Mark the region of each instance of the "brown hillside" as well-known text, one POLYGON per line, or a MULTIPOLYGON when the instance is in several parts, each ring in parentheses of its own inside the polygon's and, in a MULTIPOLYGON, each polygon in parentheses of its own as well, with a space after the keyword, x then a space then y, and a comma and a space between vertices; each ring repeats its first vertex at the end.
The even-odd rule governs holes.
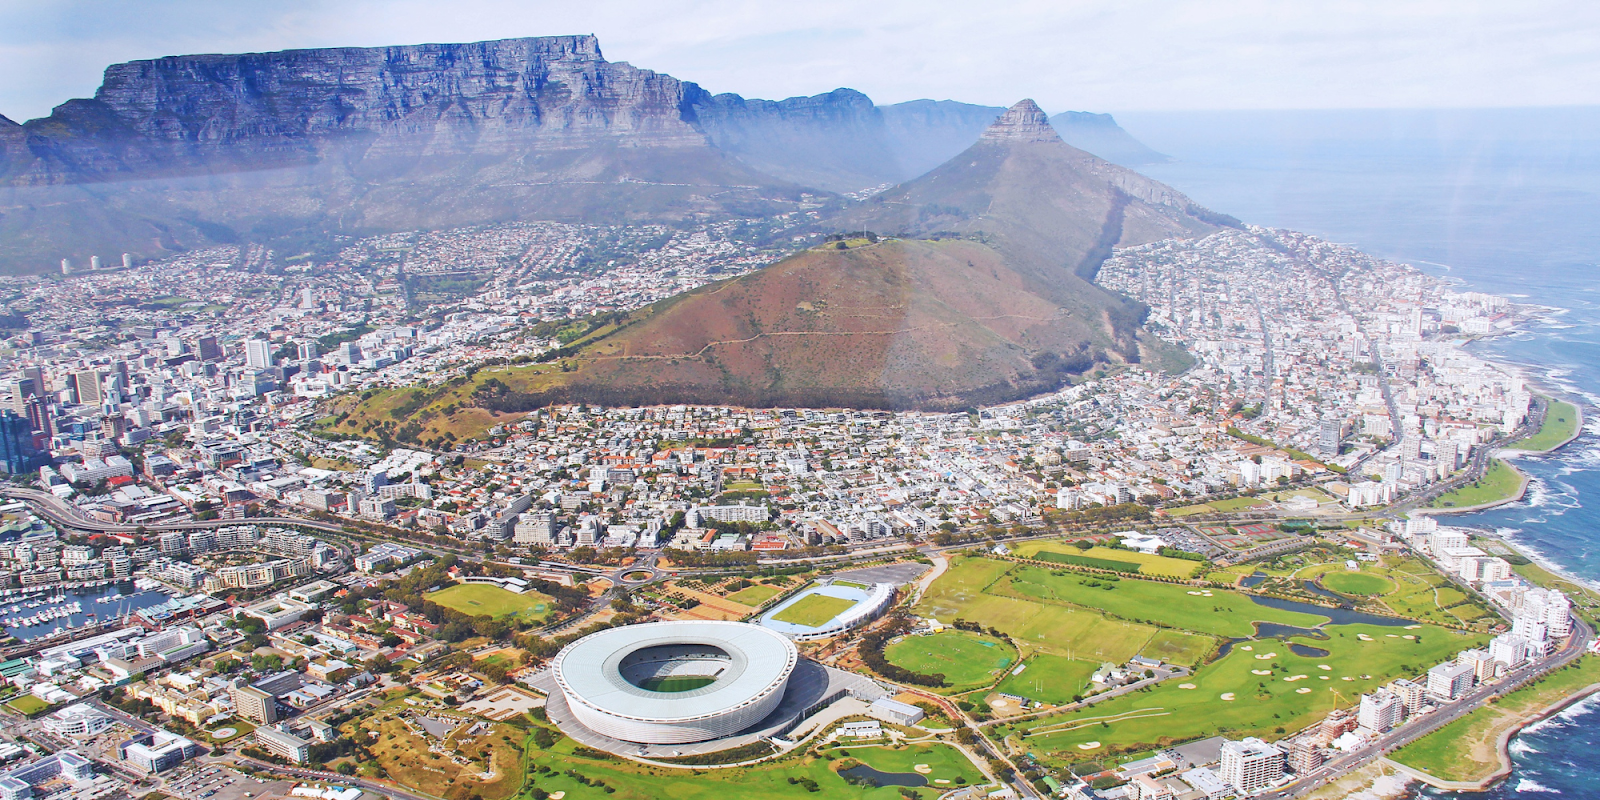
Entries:
POLYGON ((999 253, 978 242, 959 240, 929 241, 891 240, 845 250, 829 248, 805 252, 760 272, 685 295, 612 336, 584 349, 561 384, 483 404, 503 410, 524 410, 550 401, 579 399, 603 403, 724 402, 752 405, 840 405, 878 407, 957 408, 1054 389, 1072 369, 1081 370, 1093 363, 1089 343, 1103 322, 1075 314, 1031 291, 1032 281, 1011 268, 999 253))

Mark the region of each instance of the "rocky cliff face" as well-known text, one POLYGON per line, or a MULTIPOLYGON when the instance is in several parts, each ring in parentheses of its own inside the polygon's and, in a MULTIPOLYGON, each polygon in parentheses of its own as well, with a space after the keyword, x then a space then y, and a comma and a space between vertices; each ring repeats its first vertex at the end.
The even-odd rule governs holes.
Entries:
POLYGON ((309 161, 336 152, 364 159, 497 155, 520 149, 587 147, 602 139, 624 146, 704 146, 708 142, 691 121, 693 103, 707 96, 699 87, 664 75, 605 60, 594 36, 574 36, 399 47, 319 49, 257 54, 181 56, 113 65, 94 99, 68 101, 47 118, 25 124, 53 181, 101 180, 128 175, 171 174, 200 167, 240 169, 309 161))
POLYGON ((179 56, 113 65, 93 98, 67 101, 48 117, 17 124, 0 116, 0 270, 45 270, 62 259, 124 253, 145 257, 218 242, 292 240, 297 248, 332 233, 363 234, 534 219, 610 223, 760 215, 795 209, 803 194, 845 193, 911 179, 964 150, 1002 110, 957 103, 922 101, 883 108, 853 89, 771 102, 709 93, 695 84, 605 58, 593 36, 563 36, 470 43, 179 56))
POLYGON ((911 177, 896 155, 886 134, 883 114, 865 94, 849 89, 839 89, 825 94, 774 101, 746 99, 734 94, 720 94, 695 104, 696 119, 715 145, 758 170, 804 185, 842 193, 911 177))

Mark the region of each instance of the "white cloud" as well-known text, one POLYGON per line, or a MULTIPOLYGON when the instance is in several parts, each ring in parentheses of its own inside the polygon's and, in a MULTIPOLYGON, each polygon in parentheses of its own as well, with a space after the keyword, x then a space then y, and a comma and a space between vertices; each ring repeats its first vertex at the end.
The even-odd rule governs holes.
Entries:
POLYGON ((468 40, 595 32, 607 56, 697 82, 709 90, 773 98, 850 86, 884 103, 932 96, 1001 105, 1031 95, 1049 110, 1508 106, 1600 103, 1600 4, 1543 0, 1509 3, 1498 0, 1349 0, 1329 2, 1150 0, 937 2, 912 0, 756 2, 724 0, 550 2, 522 0, 349 0, 285 0, 249 4, 194 0, 128 3, 115 0, 0 0, 0 112, 17 120, 45 114, 56 102, 92 94, 107 63, 172 54, 468 40))

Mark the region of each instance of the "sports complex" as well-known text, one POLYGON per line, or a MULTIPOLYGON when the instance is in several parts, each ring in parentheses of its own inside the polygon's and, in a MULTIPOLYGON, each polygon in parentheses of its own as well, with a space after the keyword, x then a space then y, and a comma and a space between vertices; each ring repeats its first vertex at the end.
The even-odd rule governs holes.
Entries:
POLYGON ((864 677, 826 667, 801 657, 792 641, 777 631, 748 623, 686 620, 640 624, 600 631, 568 644, 531 683, 548 694, 546 712, 563 731, 581 744, 621 755, 651 757, 671 757, 718 751, 789 733, 815 712, 848 695, 870 701, 887 693, 864 677))
POLYGON ((760 617, 760 625, 796 641, 807 641, 826 638, 841 634, 877 617, 890 607, 894 599, 895 587, 893 583, 859 583, 847 581, 830 581, 825 579, 806 588, 760 617))

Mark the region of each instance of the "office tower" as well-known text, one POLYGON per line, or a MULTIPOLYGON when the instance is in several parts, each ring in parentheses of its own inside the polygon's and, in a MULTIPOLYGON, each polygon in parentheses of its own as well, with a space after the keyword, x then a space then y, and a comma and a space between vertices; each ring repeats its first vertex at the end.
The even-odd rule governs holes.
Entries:
POLYGON ((273 349, 271 343, 265 340, 251 339, 246 342, 246 366, 253 369, 264 369, 273 366, 273 349))
POLYGON ((35 464, 37 452, 33 445, 33 430, 26 418, 18 415, 8 409, 0 410, 0 464, 8 474, 19 474, 29 471, 35 464))
POLYGON ((70 380, 79 404, 98 406, 102 400, 101 387, 102 374, 97 370, 84 370, 73 373, 70 380))
POLYGON ((196 342, 197 357, 203 361, 217 361, 223 359, 223 351, 215 335, 200 336, 196 342))

